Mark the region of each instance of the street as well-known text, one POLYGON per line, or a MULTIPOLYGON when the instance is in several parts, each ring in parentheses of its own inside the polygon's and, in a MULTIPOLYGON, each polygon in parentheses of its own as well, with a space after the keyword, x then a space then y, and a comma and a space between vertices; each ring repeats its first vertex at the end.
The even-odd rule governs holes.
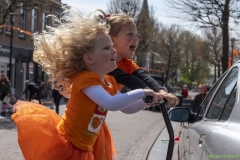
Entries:
MULTIPOLYGON (((112 133, 114 140, 118 153, 117 160, 145 160, 151 147, 162 129, 164 128, 164 122, 162 116, 160 112, 156 112, 143 110, 135 114, 128 115, 123 113, 119 111, 115 112, 109 112, 106 120, 109 127, 112 133)), ((22 160, 24 159, 17 141, 17 131, 15 126, 11 119, 0 118, 0 160, 22 160)), ((62 104, 60 107, 60 114, 62 115, 64 111, 66 105, 62 104)))

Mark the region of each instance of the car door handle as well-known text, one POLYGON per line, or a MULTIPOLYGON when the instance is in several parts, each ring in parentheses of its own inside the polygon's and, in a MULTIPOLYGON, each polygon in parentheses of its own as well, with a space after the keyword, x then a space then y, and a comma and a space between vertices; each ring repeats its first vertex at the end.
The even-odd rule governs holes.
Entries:
POLYGON ((203 134, 201 134, 199 140, 199 142, 198 147, 201 148, 202 148, 205 138, 205 135, 203 134))

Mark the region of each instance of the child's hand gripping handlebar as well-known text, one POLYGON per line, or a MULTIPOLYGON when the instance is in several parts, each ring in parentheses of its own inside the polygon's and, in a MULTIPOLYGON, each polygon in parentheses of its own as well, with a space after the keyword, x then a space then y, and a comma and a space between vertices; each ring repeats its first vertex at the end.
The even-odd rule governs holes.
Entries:
MULTIPOLYGON (((167 110, 165 106, 165 99, 164 102, 157 102, 156 105, 160 105, 163 117, 168 131, 169 137, 169 142, 168 149, 167 153, 166 160, 171 160, 172 158, 174 146, 174 134, 172 126, 168 116, 167 110)), ((142 100, 146 103, 151 103, 152 99, 152 97, 151 96, 147 96, 142 100)))

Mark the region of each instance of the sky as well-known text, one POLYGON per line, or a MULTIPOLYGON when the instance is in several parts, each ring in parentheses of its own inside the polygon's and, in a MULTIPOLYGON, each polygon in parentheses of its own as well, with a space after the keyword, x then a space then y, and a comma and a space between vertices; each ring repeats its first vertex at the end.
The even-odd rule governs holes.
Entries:
MULTIPOLYGON (((183 28, 189 30, 193 32, 196 32, 196 28, 192 25, 189 23, 187 23, 180 19, 174 19, 169 17, 166 12, 168 9, 165 3, 164 4, 164 0, 148 0, 148 5, 149 7, 153 6, 155 12, 155 16, 158 20, 160 22, 165 25, 177 24, 181 26, 183 28)), ((62 3, 65 3, 78 9, 84 13, 88 14, 91 10, 97 9, 101 9, 104 11, 108 10, 107 9, 107 4, 108 4, 110 0, 61 0, 62 3)))

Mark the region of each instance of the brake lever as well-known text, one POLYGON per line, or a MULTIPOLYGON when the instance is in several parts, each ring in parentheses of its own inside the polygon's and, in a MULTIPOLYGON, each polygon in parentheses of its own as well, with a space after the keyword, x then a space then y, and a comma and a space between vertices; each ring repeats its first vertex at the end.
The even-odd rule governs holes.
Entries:
POLYGON ((147 96, 143 98, 143 101, 146 103, 151 103, 152 102, 152 98, 154 97, 151 96, 147 96))

